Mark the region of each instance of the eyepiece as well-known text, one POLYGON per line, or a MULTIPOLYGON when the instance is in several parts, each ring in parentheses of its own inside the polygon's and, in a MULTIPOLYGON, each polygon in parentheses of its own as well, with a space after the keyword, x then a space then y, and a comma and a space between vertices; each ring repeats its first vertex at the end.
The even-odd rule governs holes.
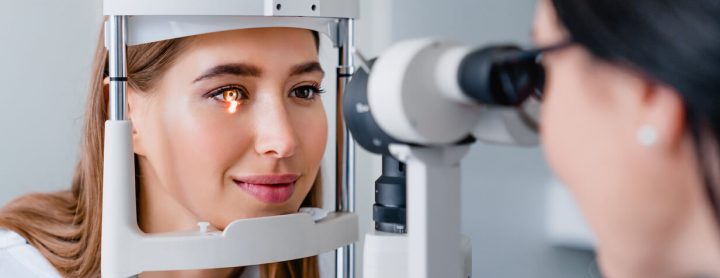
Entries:
POLYGON ((494 105, 513 106, 518 106, 530 96, 540 94, 544 81, 544 69, 537 59, 539 54, 522 50, 515 46, 497 46, 477 50, 470 53, 461 61, 458 77, 459 85, 466 95, 481 103, 494 105))

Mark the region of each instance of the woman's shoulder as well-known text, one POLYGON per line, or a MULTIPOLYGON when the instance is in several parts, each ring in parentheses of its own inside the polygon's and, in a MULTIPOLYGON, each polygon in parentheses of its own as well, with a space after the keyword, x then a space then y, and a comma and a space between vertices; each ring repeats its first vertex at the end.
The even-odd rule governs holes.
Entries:
POLYGON ((21 278, 28 277, 61 277, 51 264, 45 258, 40 252, 26 241, 25 238, 14 232, 6 229, 0 228, 0 273, 5 277, 16 277, 21 278))

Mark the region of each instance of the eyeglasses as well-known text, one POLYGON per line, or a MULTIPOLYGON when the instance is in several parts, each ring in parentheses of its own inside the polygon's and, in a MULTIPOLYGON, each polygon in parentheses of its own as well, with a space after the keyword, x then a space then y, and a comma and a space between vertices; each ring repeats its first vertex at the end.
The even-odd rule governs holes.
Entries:
POLYGON ((520 52, 511 53, 502 61, 497 64, 498 80, 500 82, 501 90, 508 93, 512 92, 515 96, 533 96, 542 101, 546 79, 546 75, 545 68, 542 63, 543 56, 548 53, 558 51, 573 45, 574 43, 571 39, 548 46, 527 50, 517 50, 520 52))

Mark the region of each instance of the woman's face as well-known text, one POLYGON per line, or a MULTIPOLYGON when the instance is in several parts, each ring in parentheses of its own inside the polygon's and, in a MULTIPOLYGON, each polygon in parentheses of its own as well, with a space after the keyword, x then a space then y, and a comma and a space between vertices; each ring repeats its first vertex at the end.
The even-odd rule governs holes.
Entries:
MULTIPOLYGON (((682 136, 682 105, 676 94, 655 86, 641 75, 619 66, 597 60, 584 48, 578 45, 546 54, 543 61, 547 71, 547 82, 541 116, 542 138, 545 153, 554 172, 570 190, 597 237, 600 260, 605 271, 613 277, 621 277, 622 268, 646 267, 669 248, 668 244, 682 225, 694 195, 689 193, 687 185, 698 181, 686 178, 696 174, 692 164, 691 145, 683 143, 687 138, 682 136), (652 146, 643 146, 637 139, 639 128, 648 123, 658 129, 658 143, 652 146)), ((558 22, 551 1, 540 0, 533 29, 537 46, 547 46, 566 40, 568 35, 558 22)))
POLYGON ((174 218, 208 222, 221 229, 235 219, 292 213, 297 211, 319 173, 320 163, 326 146, 327 124, 319 87, 324 74, 319 64, 316 43, 311 31, 289 28, 263 28, 211 33, 190 38, 190 42, 150 92, 129 91, 130 116, 134 127, 134 147, 140 163, 143 188, 141 192, 159 192, 171 198, 154 198, 144 207, 153 208, 163 206, 175 208, 174 218))

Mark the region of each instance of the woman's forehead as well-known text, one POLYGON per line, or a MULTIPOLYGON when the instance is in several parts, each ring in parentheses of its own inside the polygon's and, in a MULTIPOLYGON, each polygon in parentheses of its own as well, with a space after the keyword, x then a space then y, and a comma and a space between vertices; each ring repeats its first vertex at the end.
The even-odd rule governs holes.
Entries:
POLYGON ((262 29, 247 29, 215 33, 203 35, 192 38, 187 50, 186 55, 182 55, 180 63, 191 63, 194 67, 209 68, 221 64, 250 64, 257 68, 269 70, 269 67, 285 67, 289 68, 295 65, 319 60, 314 38, 311 32, 303 29, 283 28, 264 28, 262 29))

